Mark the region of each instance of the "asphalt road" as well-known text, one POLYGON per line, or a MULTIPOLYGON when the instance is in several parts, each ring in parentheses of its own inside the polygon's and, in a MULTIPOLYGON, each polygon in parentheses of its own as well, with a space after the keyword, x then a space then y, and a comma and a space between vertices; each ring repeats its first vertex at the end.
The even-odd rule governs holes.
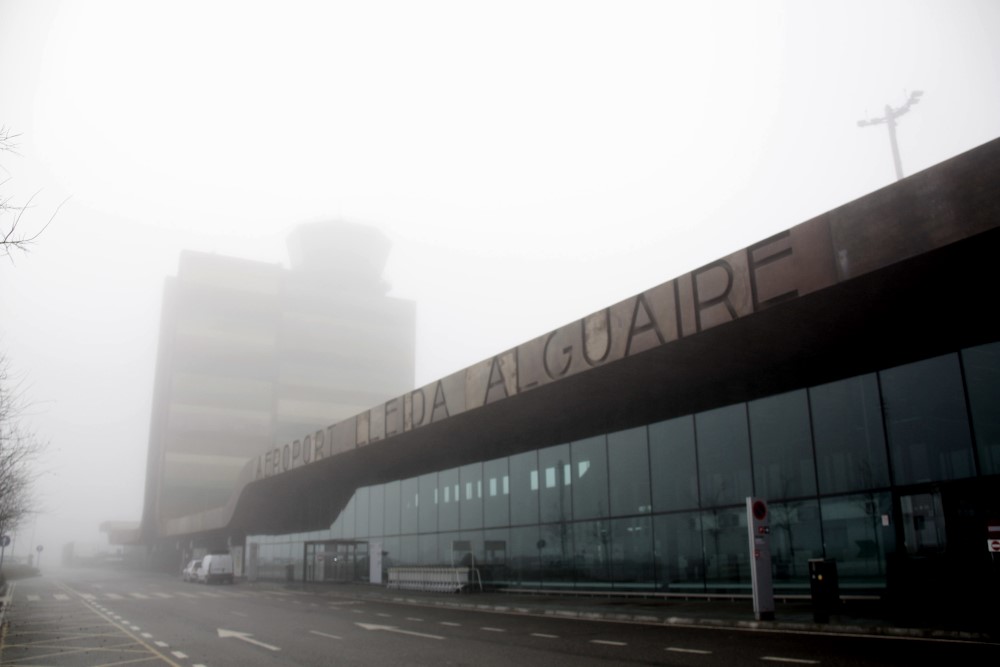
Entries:
POLYGON ((1000 646, 995 644, 759 631, 730 628, 676 627, 532 616, 404 604, 327 594, 244 584, 206 586, 160 575, 79 570, 16 581, 10 594, 0 664, 68 666, 134 664, 218 667, 256 665, 440 665, 511 666, 668 665, 702 667, 745 665, 859 665, 1000 664, 1000 646))

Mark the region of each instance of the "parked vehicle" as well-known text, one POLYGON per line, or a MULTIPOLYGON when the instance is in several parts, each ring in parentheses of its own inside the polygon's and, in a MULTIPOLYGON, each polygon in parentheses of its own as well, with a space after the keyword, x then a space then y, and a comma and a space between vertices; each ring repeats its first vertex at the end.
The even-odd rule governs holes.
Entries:
POLYGON ((234 580, 233 558, 229 553, 224 554, 211 554, 207 555, 202 559, 200 568, 197 575, 197 581, 204 583, 211 583, 220 582, 232 584, 234 580))
POLYGON ((193 582, 198 580, 198 573, 201 567, 202 562, 200 559, 196 559, 189 562, 182 572, 182 577, 183 581, 189 581, 193 582))

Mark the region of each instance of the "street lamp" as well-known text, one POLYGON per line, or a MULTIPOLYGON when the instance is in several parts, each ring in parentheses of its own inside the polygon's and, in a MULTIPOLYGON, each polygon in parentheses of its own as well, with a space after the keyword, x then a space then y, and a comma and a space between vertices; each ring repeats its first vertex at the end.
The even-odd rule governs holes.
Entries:
POLYGON ((891 147, 897 179, 902 180, 903 174, 896 135, 896 119, 908 112, 911 107, 919 102, 923 94, 923 91, 913 91, 903 106, 895 109, 888 105, 885 108, 885 115, 881 117, 858 121, 858 126, 861 127, 885 123, 888 127, 891 147))

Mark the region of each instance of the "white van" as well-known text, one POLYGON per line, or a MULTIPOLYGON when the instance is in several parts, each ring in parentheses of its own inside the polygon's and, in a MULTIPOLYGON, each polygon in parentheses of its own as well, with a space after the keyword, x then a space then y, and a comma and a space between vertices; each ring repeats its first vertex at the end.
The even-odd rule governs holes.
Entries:
POLYGON ((197 572, 197 582, 204 583, 222 582, 232 584, 234 581, 234 573, 233 560, 230 554, 226 553, 224 554, 210 554, 205 556, 202 560, 200 569, 197 572))

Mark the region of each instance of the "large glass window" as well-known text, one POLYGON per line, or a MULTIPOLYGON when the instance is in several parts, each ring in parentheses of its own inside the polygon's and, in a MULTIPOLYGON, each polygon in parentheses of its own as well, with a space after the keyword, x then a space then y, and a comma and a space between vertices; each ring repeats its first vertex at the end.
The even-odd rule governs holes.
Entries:
POLYGON ((414 534, 418 532, 419 526, 419 478, 409 478, 401 482, 401 506, 402 510, 401 517, 401 534, 414 534))
POLYGON ((401 481, 395 481, 385 485, 385 520, 384 533, 387 535, 398 535, 400 532, 401 508, 401 481))
POLYGON ((485 462, 483 466, 483 510, 485 526, 507 526, 510 522, 510 483, 508 459, 503 458, 485 462))
POLYGON ((696 460, 694 429, 694 420, 691 415, 649 425, 650 459, 652 486, 652 503, 655 512, 698 508, 698 474, 696 460))
POLYGON ((384 522, 385 485, 377 485, 370 488, 369 499, 369 535, 375 537, 385 535, 384 522))
POLYGON ((808 560, 823 557, 823 549, 818 501, 813 500, 769 504, 770 530, 770 545, 772 560, 773 580, 775 584, 797 584, 801 587, 809 583, 808 560))
POLYGON ((657 578, 662 589, 669 591, 700 591, 704 589, 704 560, 702 538, 701 514, 696 512, 659 515, 654 518, 654 537, 657 578))
POLYGON ((539 477, 537 451, 532 451, 510 457, 509 461, 510 469, 510 521, 512 525, 527 524, 537 524, 539 519, 539 477))
POLYGON ((566 522, 551 524, 539 525, 539 534, 538 551, 541 564, 543 581, 547 584, 563 585, 574 580, 573 569, 574 556, 573 547, 573 524, 566 522))
POLYGON ((708 508, 725 505, 744 503, 746 497, 753 495, 746 411, 744 403, 699 413, 695 416, 701 500, 702 507, 708 508))
POLYGON ((459 530, 459 507, 461 492, 459 484, 459 468, 454 468, 438 473, 438 488, 438 530, 444 531, 459 530))
MULTIPOLYGON (((424 534, 438 531, 437 516, 439 497, 439 491, 437 485, 437 473, 431 473, 418 478, 419 488, 418 506, 419 520, 419 533, 424 534)), ((421 546, 421 554, 425 551, 421 546)))
POLYGON ((609 513, 608 490, 608 469, 606 440, 605 435, 601 435, 572 443, 571 447, 572 467, 571 471, 573 503, 572 516, 574 519, 607 517, 609 513))
POLYGON ((738 508, 716 510, 702 514, 703 541, 706 567, 706 584, 710 590, 740 590, 750 586, 751 576, 749 566, 749 552, 745 506, 738 508))
POLYGON ((510 539, 508 552, 509 570, 510 581, 514 585, 529 587, 539 587, 541 583, 540 558, 541 545, 538 525, 511 528, 509 532, 510 539))
POLYGON ((483 556, 480 566, 480 570, 484 585, 507 585, 512 577, 510 553, 510 530, 505 528, 483 530, 483 556))
POLYGON ((652 520, 648 515, 610 521, 612 546, 611 554, 612 577, 616 588, 651 588, 655 586, 655 571, 652 545, 653 547, 652 520))
POLYGON ((878 383, 875 374, 868 374, 814 387, 809 390, 820 492, 825 494, 865 490, 890 485, 878 383))
POLYGON ((821 499, 824 544, 826 557, 836 560, 840 583, 842 588, 884 588, 886 573, 886 554, 895 551, 894 529, 891 520, 891 496, 887 493, 868 493, 842 497, 821 499))
POLYGON ((571 492, 572 477, 570 451, 568 443, 539 450, 538 455, 539 470, 537 474, 538 478, 540 517, 542 522, 569 521, 573 518, 571 492))
POLYGON ((464 466, 460 469, 459 482, 460 504, 460 525, 462 529, 482 528, 483 524, 483 467, 481 463, 464 466))
POLYGON ((894 479, 900 485, 968 477, 974 473, 971 439, 957 354, 951 354, 897 367, 881 373, 883 399, 894 479))
POLYGON ((815 495, 816 485, 807 395, 804 389, 753 401, 748 404, 752 458, 754 471, 755 493, 758 497, 773 500, 815 495))
POLYGON ((976 443, 979 457, 980 474, 989 475, 1000 473, 1000 349, 1000 342, 964 350, 962 354, 976 443))
POLYGON ((647 443, 647 430, 644 426, 610 434, 608 438, 608 458, 611 504, 611 515, 617 516, 646 513, 651 511, 649 475, 649 455, 647 443))
POLYGON ((356 490, 354 499, 355 505, 355 526, 353 536, 360 538, 369 537, 369 507, 370 487, 364 487, 356 490))
POLYGON ((576 574, 576 584, 584 587, 595 587, 606 586, 612 580, 610 571, 612 540, 608 523, 604 520, 579 522, 572 524, 574 551, 573 568, 576 574))

